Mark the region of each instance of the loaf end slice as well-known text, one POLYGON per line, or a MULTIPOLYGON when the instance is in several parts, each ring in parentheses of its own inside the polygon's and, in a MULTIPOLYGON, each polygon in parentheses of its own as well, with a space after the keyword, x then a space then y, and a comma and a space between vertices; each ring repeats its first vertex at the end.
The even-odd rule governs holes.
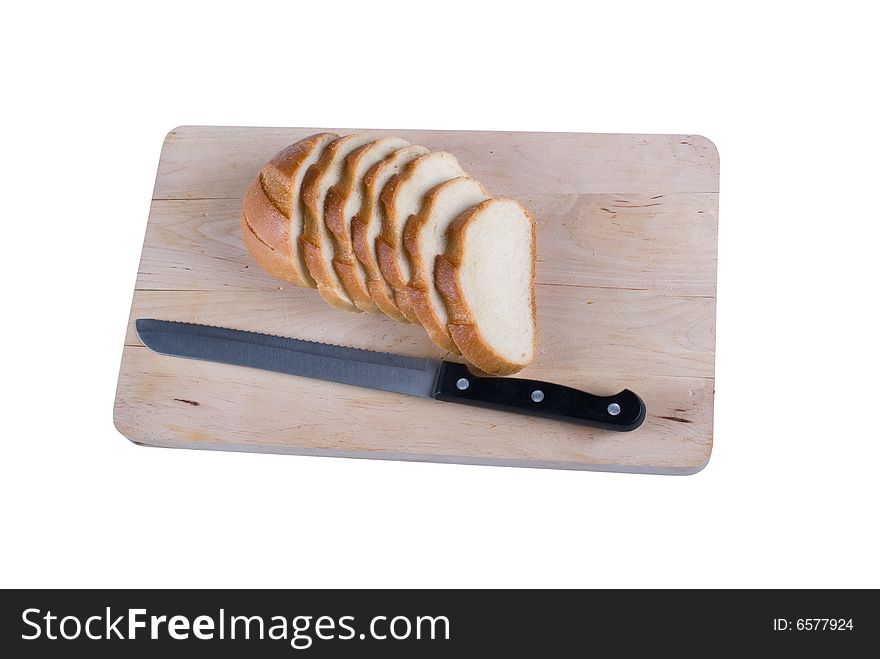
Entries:
POLYGON ((306 268, 299 246, 299 237, 303 226, 302 209, 299 202, 301 182, 308 167, 318 160, 325 146, 338 136, 332 133, 318 133, 305 138, 287 147, 275 155, 263 168, 246 193, 242 207, 242 234, 245 245, 259 265, 271 275, 299 286, 315 287, 315 282, 306 268))
POLYGON ((490 195, 478 181, 469 177, 457 177, 435 187, 425 196, 421 211, 407 220, 403 234, 403 243, 410 267, 410 279, 408 290, 412 308, 433 342, 442 348, 455 354, 460 353, 448 330, 448 317, 445 302, 436 287, 433 274, 436 257, 446 252, 446 231, 454 219, 472 207, 488 199, 490 195))
POLYGON ((308 282, 304 281, 295 267, 294 262, 290 254, 283 253, 267 243, 257 234, 249 219, 249 215, 259 218, 258 225, 264 228, 268 222, 281 224, 287 222, 278 209, 269 202, 260 184, 259 178, 255 178, 245 195, 240 215, 240 226, 244 245, 255 261, 266 273, 275 278, 299 286, 309 286, 308 282))
POLYGON ((447 229, 447 248, 445 254, 438 256, 435 266, 435 283, 447 306, 449 333, 464 357, 482 371, 496 375, 508 375, 519 371, 532 361, 536 353, 537 331, 534 285, 535 255, 535 224, 533 219, 519 203, 511 199, 493 198, 480 203, 457 217, 447 229))

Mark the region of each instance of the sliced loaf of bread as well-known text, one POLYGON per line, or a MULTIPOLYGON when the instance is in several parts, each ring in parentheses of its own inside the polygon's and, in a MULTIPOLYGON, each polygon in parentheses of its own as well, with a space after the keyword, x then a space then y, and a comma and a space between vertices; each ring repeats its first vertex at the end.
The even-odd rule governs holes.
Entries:
POLYGON ((376 139, 366 134, 359 133, 337 138, 328 144, 324 149, 320 159, 307 170, 302 183, 301 194, 304 212, 303 230, 300 240, 303 256, 309 272, 316 282, 319 293, 328 304, 337 308, 352 311, 359 311, 343 287, 332 264, 334 251, 331 238, 324 220, 325 200, 330 187, 339 183, 342 174, 345 157, 351 152, 361 146, 376 139))
POLYGON ((324 220, 333 239, 334 253, 333 267, 350 299, 362 311, 381 313, 370 295, 364 270, 354 255, 351 236, 351 222, 353 217, 361 208, 364 198, 364 175, 376 164, 395 151, 409 145, 408 141, 395 137, 387 137, 366 144, 355 149, 345 157, 342 175, 338 183, 328 189, 325 201, 324 220))
POLYGON ((409 264, 403 248, 402 234, 406 221, 421 210, 424 197, 431 189, 444 182, 465 174, 457 159, 450 152, 430 152, 412 161, 398 174, 391 178, 385 186, 380 196, 382 211, 382 226, 375 245, 377 259, 382 275, 394 290, 394 296, 397 307, 410 322, 419 323, 418 318, 410 303, 407 288, 410 279, 409 264))
POLYGON ((398 309, 394 299, 393 290, 381 274, 376 257, 375 243, 382 226, 382 209, 379 200, 381 192, 390 179, 401 172, 404 167, 417 158, 430 152, 424 146, 410 145, 397 150, 370 168, 363 176, 363 195, 361 207, 351 222, 351 236, 353 250, 365 274, 367 287, 373 301, 380 310, 388 316, 402 322, 408 322, 398 309))
POLYGON ((412 307, 421 323, 434 343, 448 351, 456 354, 460 353, 447 328, 448 318, 446 306, 434 283, 434 260, 446 251, 446 231, 453 220, 468 209, 489 198, 489 194, 479 182, 469 177, 458 177, 440 184, 426 194, 420 212, 410 217, 404 226, 403 243, 410 269, 409 294, 412 307))
POLYGON ((448 328, 451 336, 465 358, 484 372, 497 375, 506 375, 519 371, 533 360, 536 350, 536 312, 534 291, 535 223, 527 211, 515 200, 493 197, 473 207, 457 217, 447 228, 447 251, 436 259, 435 279, 438 290, 445 300, 449 316, 448 328))
POLYGON ((300 191, 303 178, 307 169, 318 160, 326 145, 339 136, 332 133, 319 133, 305 138, 279 152, 264 166, 247 191, 243 202, 240 222, 244 244, 259 265, 272 276, 299 286, 315 287, 316 283, 306 267, 299 244, 303 226, 303 211, 300 199, 300 191))

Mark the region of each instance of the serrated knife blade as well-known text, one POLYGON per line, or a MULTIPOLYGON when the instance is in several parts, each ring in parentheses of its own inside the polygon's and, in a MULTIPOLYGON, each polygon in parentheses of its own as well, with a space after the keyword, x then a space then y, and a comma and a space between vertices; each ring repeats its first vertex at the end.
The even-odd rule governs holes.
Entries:
POLYGON ((410 395, 432 397, 442 361, 410 357, 247 331, 191 323, 150 319, 136 319, 136 331, 144 345, 158 353, 254 368, 316 379, 410 395))

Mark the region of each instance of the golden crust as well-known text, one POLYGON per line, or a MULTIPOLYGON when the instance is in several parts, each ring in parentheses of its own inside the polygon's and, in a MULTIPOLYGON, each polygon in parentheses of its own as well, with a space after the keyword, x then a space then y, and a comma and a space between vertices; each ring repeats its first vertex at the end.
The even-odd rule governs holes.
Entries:
MULTIPOLYGON (((445 301, 449 315, 448 331, 464 357, 482 371, 495 375, 509 375, 522 369, 529 364, 512 362, 500 355, 489 346, 480 334, 460 287, 459 272, 466 245, 466 229, 473 217, 489 204, 496 202, 500 198, 493 198, 485 201, 469 209, 457 217, 449 226, 447 232, 447 249, 445 254, 437 257, 434 274, 435 284, 445 301)), ((534 296, 535 258, 535 221, 527 211, 523 209, 531 224, 531 257, 532 320, 534 329, 532 354, 536 354, 537 321, 534 296)))
POLYGON ((342 243, 345 230, 343 214, 344 210, 343 206, 344 200, 343 194, 339 185, 334 185, 329 188, 326 195, 324 205, 324 221, 330 235, 334 243, 334 250, 337 243, 342 243))
MULTIPOLYGON (((321 272, 324 267, 323 255, 321 248, 306 240, 301 235, 300 240, 300 245, 305 263, 310 272, 321 272)), ((350 311, 356 311, 349 302, 338 296, 335 288, 329 288, 318 281, 318 292, 324 301, 335 308, 350 311)))
POLYGON ((249 253, 264 271, 271 276, 277 279, 301 286, 299 277, 292 265, 290 259, 276 251, 261 241, 252 230, 246 217, 244 211, 241 211, 240 222, 243 241, 249 253))
POLYGON ((429 289, 429 277, 433 275, 433 264, 425 263, 420 249, 419 236, 432 211, 438 195, 448 186, 454 184, 455 178, 436 186, 426 194, 421 211, 407 220, 403 233, 403 245, 410 267, 410 281, 407 288, 411 307, 433 342, 440 347, 454 354, 462 354, 448 331, 447 325, 441 322, 437 316, 431 303, 429 289))
POLYGON ((408 289, 409 304, 432 341, 441 348, 453 354, 461 354, 460 350, 450 335, 446 326, 439 322, 431 305, 428 291, 418 289, 411 286, 408 289))
POLYGON ((370 251, 366 225, 359 212, 351 221, 351 234, 353 251, 364 270, 368 294, 376 307, 389 317, 400 322, 408 323, 409 322, 399 311, 383 280, 374 256, 370 251))
POLYGON ((318 209, 318 185, 322 176, 332 164, 339 148, 343 146, 351 135, 335 139, 326 146, 320 159, 307 170, 302 182, 301 197, 303 204, 304 224, 300 242, 307 268, 317 284, 321 297, 331 305, 337 308, 350 311, 360 311, 344 293, 340 288, 328 265, 322 257, 322 247, 323 234, 321 228, 323 208, 318 209))
POLYGON ((359 310, 370 313, 378 314, 382 313, 381 309, 376 305, 368 289, 361 281, 356 270, 357 266, 352 262, 348 263, 338 260, 333 260, 333 267, 341 283, 348 293, 351 300, 359 310))
MULTIPOLYGON (((351 224, 351 235, 353 252, 364 269, 368 291, 374 303, 386 315, 400 322, 411 322, 399 310, 393 294, 380 269, 377 258, 377 245, 369 240, 368 222, 371 218, 370 212, 376 200, 381 197, 382 190, 377 189, 376 180, 381 170, 387 165, 386 161, 395 154, 391 154, 384 160, 373 166, 363 177, 364 194, 362 207, 353 218, 351 224)), ((382 213, 381 203, 378 203, 379 213, 382 213)))
POLYGON ((397 224, 400 220, 396 216, 393 201, 400 185, 412 167, 411 162, 402 172, 391 177, 381 192, 379 202, 382 224, 380 232, 376 239, 375 246, 376 259, 380 271, 385 280, 392 287, 395 304, 403 316, 411 323, 420 324, 418 317, 410 301, 407 289, 407 284, 400 271, 394 246, 397 239, 397 224))
POLYGON ((407 288, 405 287, 400 290, 395 290, 393 294, 395 303, 402 315, 410 322, 419 325, 418 317, 413 307, 407 288))
POLYGON ((373 280, 367 280, 367 286, 371 297, 381 311, 390 318, 402 323, 408 324, 409 320, 401 314, 394 299, 393 294, 389 294, 386 285, 383 281, 373 280))
POLYGON ((294 201, 299 199, 298 191, 293 189, 298 174, 303 164, 316 149, 336 136, 332 133, 317 133, 292 144, 276 154, 263 168, 246 192, 242 206, 242 212, 246 220, 243 226, 242 236, 246 246, 260 266, 274 276, 299 286, 312 288, 316 285, 309 274, 300 268, 294 253, 297 246, 291 242, 291 215, 294 201), (285 266, 284 260, 290 261, 285 266))
POLYGON ((314 150, 329 139, 339 137, 334 133, 323 132, 309 136, 287 147, 276 154, 261 170, 261 179, 267 195, 273 204, 287 217, 291 217, 293 200, 296 196, 293 186, 296 175, 303 163, 314 150))
POLYGON ((382 313, 373 300, 368 289, 361 281, 356 270, 355 256, 353 252, 352 238, 348 233, 344 216, 344 211, 348 195, 358 182, 354 180, 358 162, 365 152, 376 144, 377 140, 357 148, 346 156, 341 181, 329 189, 325 199, 324 220, 334 244, 334 254, 333 267, 346 292, 356 307, 362 311, 374 313, 382 313))
POLYGON ((241 211, 241 225, 243 242, 259 266, 272 276, 302 287, 309 287, 313 285, 302 278, 295 265, 289 243, 289 221, 276 206, 271 203, 263 188, 259 175, 253 181, 245 194, 241 211), (288 240, 284 240, 285 234, 288 240))
POLYGON ((397 220, 393 202, 404 176, 400 172, 390 178, 379 195, 380 216, 382 221, 380 231, 376 239, 376 254, 378 266, 383 277, 396 292, 405 288, 406 284, 398 267, 394 252, 397 230, 397 220))
POLYGON ((428 281, 427 274, 422 266, 423 262, 418 238, 426 222, 434 202, 436 191, 450 182, 446 182, 437 186, 426 195, 421 212, 410 217, 405 224, 402 236, 404 251, 407 256, 410 267, 410 279, 409 286, 419 291, 428 291, 428 281))

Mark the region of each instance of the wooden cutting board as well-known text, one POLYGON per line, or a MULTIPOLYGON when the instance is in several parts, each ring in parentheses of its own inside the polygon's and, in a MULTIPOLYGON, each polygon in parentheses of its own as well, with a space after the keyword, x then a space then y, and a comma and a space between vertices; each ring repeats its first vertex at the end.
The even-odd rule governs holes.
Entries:
POLYGON ((719 157, 713 144, 703 137, 684 135, 630 135, 393 130, 374 133, 398 135, 434 150, 448 150, 495 195, 513 196, 529 208, 538 223, 536 282, 539 334, 538 355, 521 376, 565 384, 605 396, 629 387, 644 398, 649 415, 635 432, 621 433, 225 365, 161 356, 143 347, 134 330, 135 318, 144 317, 205 323, 408 355, 447 358, 418 327, 398 324, 384 317, 332 310, 312 291, 271 280, 249 257, 239 236, 239 207, 247 185, 275 152, 319 128, 180 127, 169 133, 162 150, 122 359, 114 411, 115 426, 134 443, 154 446, 574 469, 679 474, 696 473, 707 463, 712 447, 719 157))

